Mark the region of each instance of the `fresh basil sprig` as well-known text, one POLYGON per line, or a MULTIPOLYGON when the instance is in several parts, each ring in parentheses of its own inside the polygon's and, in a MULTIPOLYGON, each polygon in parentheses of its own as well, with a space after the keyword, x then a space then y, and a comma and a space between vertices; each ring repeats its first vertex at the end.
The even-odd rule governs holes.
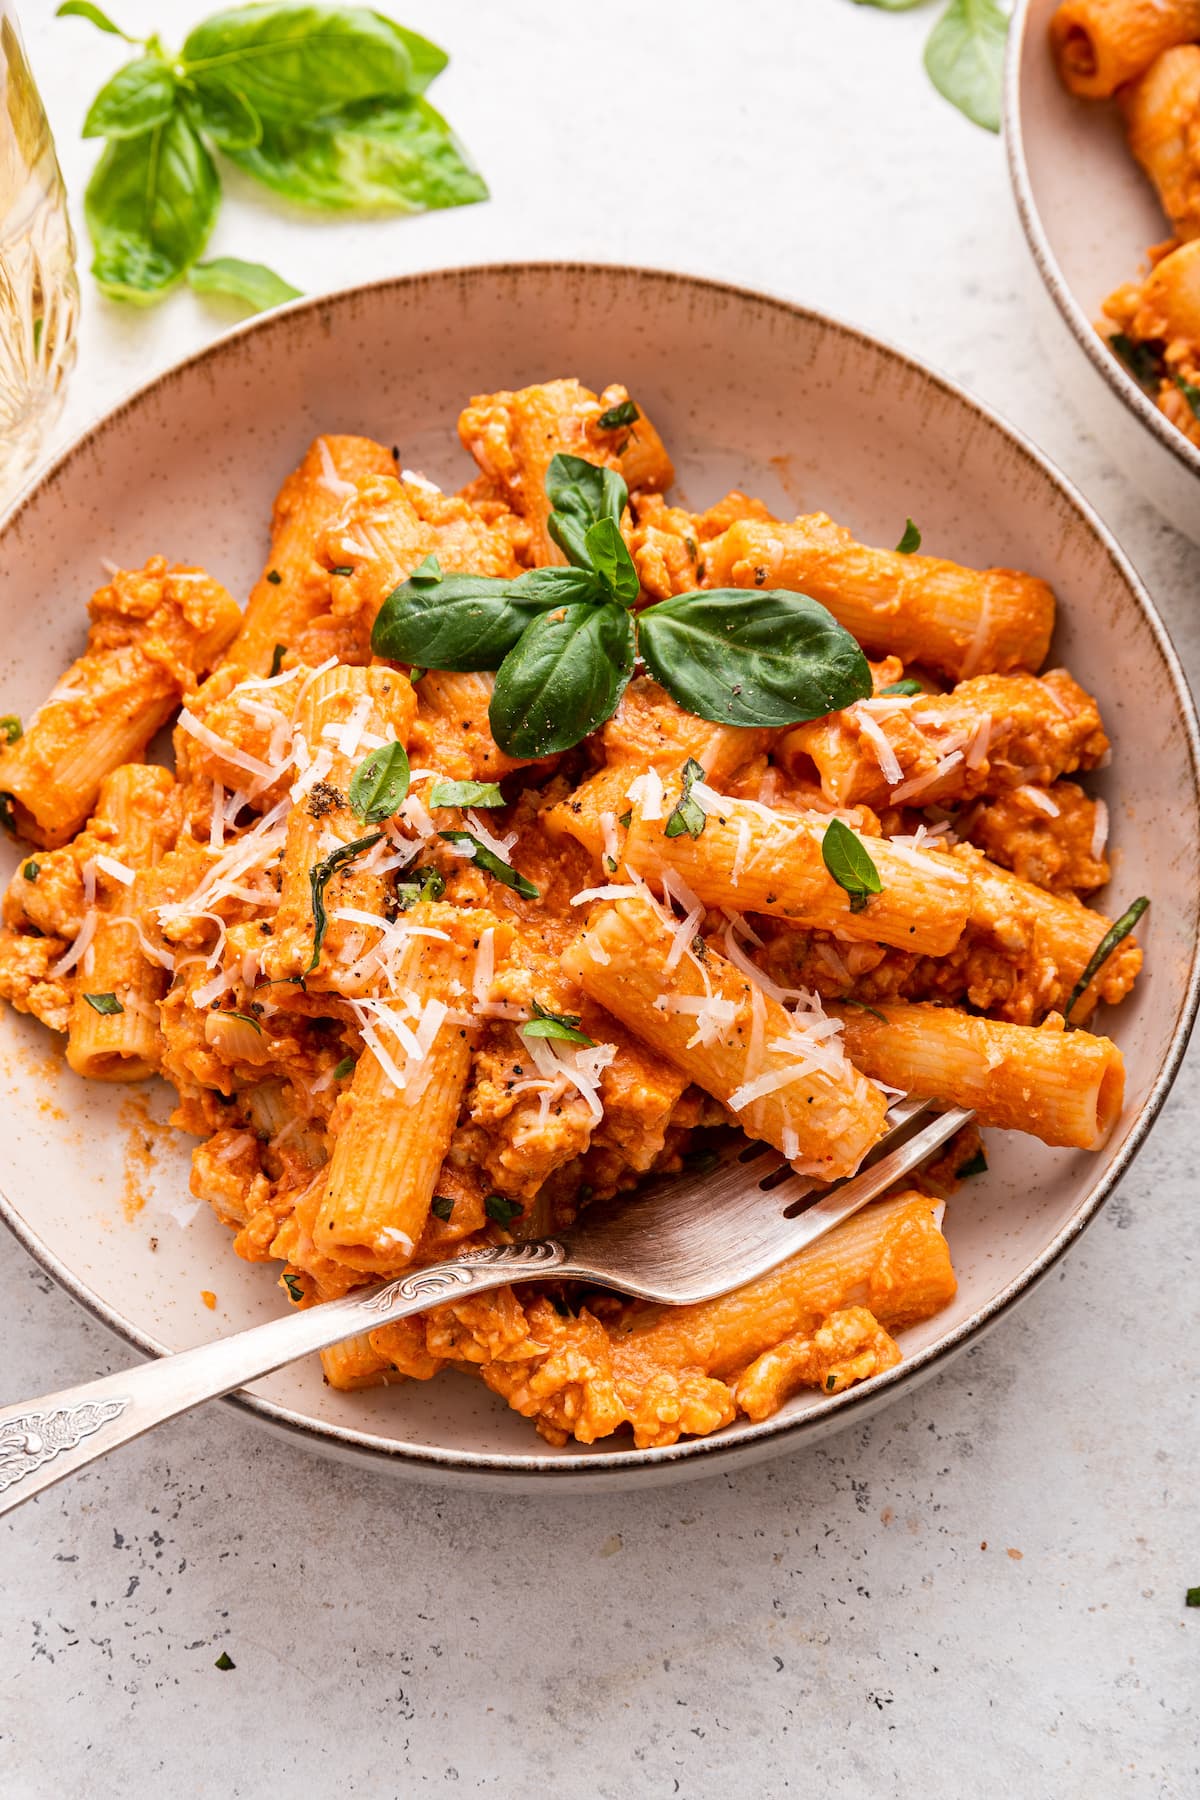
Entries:
POLYGON ((537 1001, 532 1001, 533 1019, 519 1027, 520 1034, 526 1037, 559 1039, 590 1048, 595 1046, 595 1041, 582 1030, 580 1016, 572 1014, 559 1014, 541 1006, 537 1001))
MULTIPOLYGON (((425 211, 486 199, 488 190, 440 114, 424 99, 424 91, 447 64, 446 54, 431 42, 367 7, 270 0, 218 12, 192 29, 178 54, 156 37, 132 38, 88 0, 64 0, 58 16, 79 17, 135 46, 140 53, 102 86, 87 114, 83 134, 108 140, 86 194, 86 215, 96 252, 93 273, 109 297, 146 303, 162 298, 198 262, 220 205, 220 181, 211 152, 215 150, 287 199, 329 210, 425 211)), ((228 292, 258 310, 295 296, 296 291, 261 266, 221 258, 193 283, 199 292, 228 292)))
POLYGON ((848 894, 852 914, 864 910, 870 897, 882 893, 882 882, 875 864, 858 835, 837 818, 831 818, 822 840, 822 859, 832 879, 848 894))
POLYGON ((870 670, 860 647, 823 606, 804 595, 777 590, 712 590, 681 594, 632 613, 638 590, 636 571, 619 529, 628 494, 620 474, 571 456, 557 455, 547 473, 546 490, 553 506, 548 531, 570 560, 569 568, 537 568, 514 580, 463 575, 436 576, 425 564, 384 600, 371 633, 374 653, 396 662, 457 671, 497 671, 488 717, 499 748, 515 757, 538 758, 571 748, 614 714, 639 653, 652 674, 682 707, 707 720, 741 726, 782 726, 825 715, 873 692, 870 670))
POLYGON ((1065 1029, 1074 1029, 1070 1017, 1074 1007, 1104 964, 1134 928, 1150 904, 1149 897, 1141 896, 1117 919, 1101 939, 1072 990, 1063 1011, 1065 1029))

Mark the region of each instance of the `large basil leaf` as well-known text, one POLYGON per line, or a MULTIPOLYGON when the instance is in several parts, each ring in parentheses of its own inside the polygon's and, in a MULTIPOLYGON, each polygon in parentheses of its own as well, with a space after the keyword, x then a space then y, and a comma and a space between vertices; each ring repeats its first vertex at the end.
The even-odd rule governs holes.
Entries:
POLYGON ((1000 128, 1004 61, 1008 19, 995 0, 951 0, 947 10, 933 28, 924 53, 925 70, 940 93, 975 123, 997 133, 1000 128))
POLYGON ((314 127, 265 121, 261 141, 243 148, 227 148, 232 161, 264 184, 293 201, 330 210, 374 209, 410 213, 473 203, 488 198, 487 185, 473 166, 446 121, 426 100, 418 97, 406 101, 366 102, 342 110, 314 127))
POLYGON ((543 599, 521 597, 520 584, 493 578, 451 574, 436 582, 408 580, 386 598, 375 620, 371 638, 373 653, 390 660, 428 668, 466 672, 496 670, 537 614, 558 603, 549 595, 543 599))
POLYGON ((265 265, 228 257, 194 265, 188 272, 189 285, 201 294, 219 294, 239 300, 256 312, 269 309, 299 297, 301 292, 265 265))
POLYGON ((409 81, 409 91, 414 94, 423 92, 445 68, 450 60, 448 54, 438 46, 419 34, 380 14, 374 16, 402 41, 410 56, 411 70, 409 81))
POLYGON ((640 594, 640 583, 635 564, 620 531, 619 525, 606 515, 589 527, 584 536, 584 552, 610 595, 622 604, 632 606, 640 594))
POLYGON ((613 714, 631 674, 634 660, 634 628, 630 613, 614 602, 598 605, 572 605, 544 614, 530 625, 499 671, 488 713, 495 742, 509 755, 539 758, 574 746, 613 714))
POLYGON ((619 473, 569 454, 559 453, 553 457, 545 478, 545 490, 553 510, 547 524, 550 536, 574 565, 585 569, 592 565, 585 539, 588 529, 607 517, 618 527, 627 501, 627 486, 619 473))
POLYGON ((122 138, 137 135, 166 120, 174 108, 177 82, 171 68, 160 57, 151 55, 138 58, 122 67, 100 90, 93 101, 84 122, 82 137, 122 138))
POLYGON ((647 608, 639 616, 639 649, 651 673, 681 706, 704 719, 741 726, 779 726, 822 716, 872 692, 872 675, 861 648, 824 607, 806 596, 779 590, 720 589, 679 596, 647 608))
POLYGON ((193 92, 188 98, 196 119, 219 148, 228 153, 250 147, 260 142, 263 134, 262 120, 246 98, 233 87, 211 87, 193 92))
POLYGON ((189 78, 199 89, 232 87, 267 122, 311 121, 346 104, 377 96, 398 97, 409 93, 413 60, 402 36, 385 20, 365 8, 267 2, 216 13, 196 27, 183 43, 182 60, 189 78))
POLYGON ((138 136, 109 142, 86 189, 85 213, 96 251, 92 269, 100 288, 111 298, 147 303, 159 298, 180 279, 188 267, 201 253, 214 224, 220 197, 220 182, 208 151, 178 108, 165 122, 138 136))

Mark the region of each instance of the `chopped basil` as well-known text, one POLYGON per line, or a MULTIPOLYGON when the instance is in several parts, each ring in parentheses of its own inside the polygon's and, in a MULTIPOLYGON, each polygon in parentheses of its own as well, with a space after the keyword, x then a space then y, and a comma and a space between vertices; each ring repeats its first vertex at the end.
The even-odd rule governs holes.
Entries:
POLYGON ((878 697, 897 696, 914 696, 922 692, 921 684, 913 678, 906 678, 881 688, 878 697))
POLYGON ((366 824, 377 824, 392 816, 407 797, 410 783, 410 764, 404 747, 397 741, 391 741, 370 752, 356 768, 349 787, 349 800, 352 808, 366 824))
POLYGON ((253 1015, 231 1009, 219 1012, 219 1016, 237 1020, 251 1026, 257 1034, 262 1035, 262 1026, 260 1020, 253 1015))
POLYGON ((519 1027, 522 1036, 566 1040, 589 1048, 594 1046, 594 1040, 580 1029, 580 1015, 557 1014, 541 1006, 537 1001, 532 1001, 533 1020, 519 1027))
POLYGON ((298 1278, 286 1270, 283 1274, 282 1279, 288 1290, 290 1298, 293 1302, 301 1302, 304 1297, 304 1290, 300 1283, 298 1278))
POLYGON ((356 1058, 352 1055, 348 1055, 337 1063, 333 1070, 333 1080, 342 1081, 352 1074, 356 1067, 356 1058))
POLYGON ((328 919, 324 903, 324 894, 330 880, 343 865, 381 840, 382 832, 376 832, 340 846, 310 868, 309 873, 314 932, 312 955, 306 973, 317 968, 328 927, 328 919))
POLYGON ((1200 421, 1200 387, 1174 372, 1172 378, 1176 386, 1183 395, 1194 416, 1200 421))
POLYGON ((220 1656, 216 1659, 214 1666, 223 1672, 235 1669, 236 1665, 227 1653, 223 1651, 220 1656))
POLYGON ((398 911, 407 911, 416 903, 437 901, 445 892, 445 881, 440 872, 431 867, 413 871, 421 878, 417 882, 397 883, 395 888, 398 911))
POLYGON ((630 808, 618 818, 618 824, 623 829, 628 830, 632 822, 632 808, 630 808))
POLYGON ((881 1022, 886 1024, 888 1022, 884 1014, 864 1001, 853 996, 841 996, 838 1001, 838 1005, 856 1007, 868 1013, 881 1022))
POLYGON ((112 1016, 124 1013, 124 1008, 113 992, 103 992, 101 993, 86 993, 83 997, 87 1004, 96 1012, 104 1016, 112 1016))
POLYGON ((487 1217, 500 1224, 506 1226, 523 1215, 525 1209, 523 1205, 498 1193, 492 1193, 485 1198, 484 1209, 487 1217))
POLYGON ((1070 1030, 1070 1016, 1074 1007, 1102 966, 1130 933, 1150 904, 1149 897, 1143 896, 1137 898, 1103 936, 1071 992, 1063 1013, 1064 1023, 1070 1030))
POLYGON ((428 800, 429 807, 471 807, 492 808, 506 805, 499 784, 468 781, 437 780, 433 785, 428 800))
POLYGON ((287 654, 288 646, 277 642, 274 646, 270 668, 270 677, 274 678, 280 673, 283 657, 287 654))
POLYGON ((472 845, 472 854, 469 860, 486 873, 528 900, 540 898, 540 890, 531 882, 484 845, 472 833, 461 830, 443 830, 438 833, 442 839, 453 842, 466 843, 472 845))
POLYGON ((837 1379, 836 1374, 831 1373, 826 1377, 825 1386, 825 1390, 830 1393, 835 1388, 837 1379))
POLYGON ((1200 1586, 1187 1588, 1185 1595, 1185 1605, 1188 1607, 1200 1607, 1200 1586))
POLYGON ((330 570, 331 575, 346 577, 353 576, 355 571, 353 565, 341 565, 337 566, 332 566, 330 570))
POLYGON ((277 569, 270 569, 266 575, 266 580, 273 585, 279 585, 282 581, 282 575, 277 569))
POLYGON ((11 792, 0 791, 0 826, 11 833, 15 834, 15 798, 11 792))
POLYGON ((882 883, 875 865, 861 839, 839 819, 832 818, 822 838, 822 857, 826 868, 833 879, 848 895, 852 914, 865 909, 870 897, 882 892, 882 883))
POLYGON ((18 741, 23 735, 23 728, 20 719, 15 715, 0 716, 0 736, 10 745, 18 741))
POLYGON ((454 1198, 446 1195, 435 1195, 432 1200, 430 1209, 433 1215, 443 1222, 448 1222, 451 1218, 455 1204, 454 1198))
POLYGON ((442 582, 443 576, 439 560, 435 554, 429 554, 423 560, 410 574, 407 579, 415 585, 432 585, 442 582))
POLYGON ((922 540, 922 533, 909 516, 906 521, 906 526, 901 538, 896 547, 897 553, 908 555, 916 552, 920 547, 922 540))
POLYGON ((597 430, 613 430, 635 424, 641 416, 637 407, 632 400, 627 400, 605 411, 596 422, 597 430))
POLYGON ((409 670, 408 675, 411 685, 415 686, 421 681, 427 672, 425 668, 413 665, 409 670))
POLYGON ((40 866, 36 861, 30 860, 24 864, 22 872, 25 880, 29 882, 36 882, 40 873, 40 866))
POLYGON ((953 1171, 958 1179, 966 1179, 979 1174, 986 1173, 988 1168, 988 1161, 981 1145, 968 1160, 953 1171))
POLYGON ((1156 384, 1165 377, 1164 346, 1160 340, 1134 340, 1124 333, 1117 332, 1108 339, 1110 346, 1138 382, 1146 388, 1156 384))
POLYGON ((696 781, 705 782, 706 772, 694 758, 689 758, 685 764, 682 773, 682 791, 679 799, 669 816, 664 827, 664 835, 670 839, 686 834, 694 840, 701 836, 708 816, 692 794, 692 789, 696 781))

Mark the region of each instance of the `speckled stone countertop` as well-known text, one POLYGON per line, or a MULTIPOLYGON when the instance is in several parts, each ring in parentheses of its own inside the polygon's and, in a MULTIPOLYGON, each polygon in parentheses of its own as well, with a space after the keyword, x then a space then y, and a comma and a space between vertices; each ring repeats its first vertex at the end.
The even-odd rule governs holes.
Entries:
MULTIPOLYGON (((1194 1143, 1200 1067, 1193 1056, 1144 1154, 1095 1227, 1032 1297, 944 1373, 858 1431, 745 1473, 635 1494, 539 1498, 443 1493, 308 1457, 219 1406, 165 1429, 16 1513, 1 1527, 0 1790, 7 1800, 48 1797, 492 1794, 500 1796, 878 1796, 1190 1796, 1200 1792, 1196 1726, 1200 1612, 1184 1612, 1184 1588, 1200 1581, 1194 1143)), ((262 257, 307 291, 405 268, 523 256, 578 255, 678 266, 773 289, 847 317, 941 366, 1028 431, 1098 506, 1147 580, 1194 675, 1200 672, 1200 554, 1157 520, 1073 419, 1032 334, 1000 146, 937 99, 919 67, 928 11, 893 16, 846 0, 655 0, 576 9, 536 0, 394 0, 396 13, 455 52, 438 97, 489 176, 492 204, 407 222, 304 225, 231 181, 213 252, 262 257)), ((0 1244, 6 1399, 117 1368, 126 1354, 6 1238, 0 1244)), ((205 340, 227 319, 184 292, 150 314, 108 308, 87 283, 81 355, 59 441, 130 386, 205 340)), ((88 98, 120 58, 117 42, 52 17, 54 0, 22 0, 26 37, 77 198, 94 152, 76 136, 88 98)), ((111 0, 127 29, 182 38, 197 0, 111 0)))

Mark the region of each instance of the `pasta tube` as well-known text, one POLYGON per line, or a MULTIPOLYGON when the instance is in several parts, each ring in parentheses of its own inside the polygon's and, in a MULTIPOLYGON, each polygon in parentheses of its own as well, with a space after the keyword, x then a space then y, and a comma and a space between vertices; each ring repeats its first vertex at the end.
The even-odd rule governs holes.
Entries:
POLYGON ((822 1015, 790 1014, 728 961, 696 939, 681 952, 679 934, 694 932, 694 925, 675 926, 649 899, 635 898, 604 906, 592 914, 584 931, 563 957, 563 969, 584 991, 732 1111, 747 1132, 776 1146, 799 1171, 831 1179, 850 1173, 881 1134, 886 1110, 885 1098, 849 1065, 822 1015))
POLYGON ((473 955, 442 933, 414 936, 398 964, 394 986, 401 999, 377 1002, 363 1031, 365 1049, 334 1121, 336 1132, 327 1185, 316 1218, 314 1239, 318 1252, 366 1272, 383 1273, 409 1263, 427 1220, 438 1177, 456 1124, 469 1073, 470 1045, 462 1004, 470 992, 473 955))
POLYGON ((536 565, 563 564, 566 559, 546 530, 550 507, 545 491, 545 478, 554 454, 567 453, 620 470, 629 489, 669 487, 674 471, 657 432, 641 412, 632 424, 602 428, 600 419, 629 400, 625 388, 610 387, 599 397, 572 378, 474 398, 459 418, 459 437, 482 471, 531 527, 531 555, 536 565))
POLYGON ((868 700, 792 729, 779 747, 779 760, 790 773, 803 774, 807 758, 816 766, 823 792, 835 806, 949 803, 1036 783, 1045 785, 1076 769, 1096 767, 1109 747, 1094 700, 1062 669, 1040 678, 1028 675, 984 676, 965 681, 946 695, 887 696, 868 700))
POLYGON ((1141 77, 1124 89, 1120 97, 1131 151, 1155 187, 1176 234, 1183 241, 1200 235, 1200 44, 1188 43, 1175 45, 1158 56, 1141 77))
POLYGON ((705 587, 782 588, 801 592, 823 604, 868 651, 895 654, 960 678, 1022 667, 1036 669, 1046 657, 1054 622, 1055 602, 1049 585, 1035 577, 1008 569, 972 570, 938 558, 866 548, 823 513, 797 518, 792 524, 738 521, 706 548, 705 587))
POLYGON ((830 1003, 828 1011, 843 1021, 846 1050, 853 1063, 876 1080, 928 1097, 974 1109, 982 1125, 1027 1132, 1049 1145, 1094 1150, 1101 1148, 1122 1109, 1124 1090, 1124 1066, 1120 1050, 1112 1040, 1082 1031, 1065 1031, 1058 1014, 1038 1028, 1006 1023, 935 1005, 890 1003, 869 1009, 830 1003))
POLYGON ((408 678, 385 664, 366 668, 340 665, 311 678, 296 708, 295 742, 311 760, 297 787, 288 819, 279 907, 273 935, 262 956, 262 970, 275 981, 304 975, 313 987, 339 986, 338 962, 353 961, 344 954, 356 926, 330 914, 347 906, 382 917, 389 884, 367 857, 380 828, 367 828, 349 805, 349 789, 355 768, 367 753, 363 740, 407 742, 415 710, 415 696, 408 678), (362 842, 361 854, 334 862, 319 895, 327 922, 321 945, 316 946, 317 910, 313 871, 341 848, 362 842))
POLYGON ((199 568, 168 567, 165 557, 152 557, 142 570, 117 572, 110 583, 96 592, 89 605, 92 621, 86 652, 69 669, 16 743, 0 751, 0 794, 9 794, 16 830, 43 848, 61 845, 77 832, 93 808, 102 778, 124 763, 137 758, 199 676, 209 671, 237 629, 240 613, 228 592, 199 568))
POLYGON ((369 476, 391 474, 395 466, 386 448, 366 438, 341 435, 324 435, 316 437, 299 466, 287 477, 276 498, 272 515, 270 548, 264 572, 251 592, 242 625, 228 652, 227 660, 251 674, 268 675, 278 652, 294 651, 302 634, 330 607, 330 572, 316 560, 315 552, 320 533, 355 492, 355 484, 369 476))
POLYGON ((78 1075, 105 1081, 137 1081, 154 1072, 160 1059, 158 1004, 167 988, 165 968, 143 952, 139 873, 155 865, 178 834, 179 818, 175 781, 167 769, 143 764, 125 764, 104 779, 90 834, 107 837, 111 848, 100 853, 92 866, 97 894, 91 938, 78 965, 66 1047, 67 1061, 78 1075))
POLYGON ((1147 69, 1163 52, 1200 36, 1200 0, 1063 0, 1050 21, 1051 45, 1062 81, 1075 95, 1104 99, 1147 69))

